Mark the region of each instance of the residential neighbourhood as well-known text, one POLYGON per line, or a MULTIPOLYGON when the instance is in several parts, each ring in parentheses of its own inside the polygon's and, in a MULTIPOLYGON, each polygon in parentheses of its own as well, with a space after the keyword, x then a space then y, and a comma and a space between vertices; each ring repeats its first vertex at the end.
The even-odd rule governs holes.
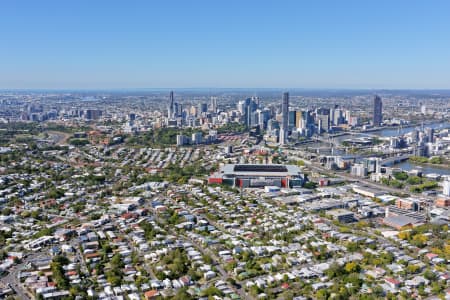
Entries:
POLYGON ((225 144, 156 148, 119 143, 73 146, 21 143, 9 144, 10 149, 1 155, 0 200, 2 204, 1 229, 1 297, 27 299, 325 299, 347 299, 354 295, 361 299, 447 297, 450 277, 448 262, 450 251, 448 221, 448 197, 395 193, 378 183, 333 176, 327 168, 305 158, 294 149, 284 148, 277 150, 236 140, 225 144))

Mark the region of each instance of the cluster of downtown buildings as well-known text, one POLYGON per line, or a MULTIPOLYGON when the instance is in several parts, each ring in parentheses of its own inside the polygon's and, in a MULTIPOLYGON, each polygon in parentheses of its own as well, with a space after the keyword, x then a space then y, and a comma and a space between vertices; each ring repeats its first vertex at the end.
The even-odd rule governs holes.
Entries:
MULTIPOLYGON (((256 97, 252 97, 238 102, 237 108, 241 115, 242 120, 248 128, 255 128, 266 132, 264 139, 271 142, 277 142, 282 145, 287 144, 290 137, 295 141, 300 137, 312 137, 314 134, 319 135, 323 133, 334 133, 342 131, 345 128, 350 128, 359 125, 358 117, 354 116, 350 110, 343 109, 336 105, 334 108, 326 108, 320 107, 313 110, 305 110, 291 109, 289 99, 289 93, 285 92, 282 96, 281 105, 281 109, 267 108, 262 107, 260 98, 256 97)), ((382 102, 380 96, 375 96, 373 110, 373 119, 372 124, 379 127, 382 123, 382 102)))
MULTIPOLYGON (((334 133, 360 125, 359 119, 351 110, 340 108, 337 104, 332 108, 321 107, 310 110, 291 109, 288 91, 282 94, 281 105, 273 104, 264 106, 260 97, 250 97, 237 102, 236 110, 231 109, 227 111, 219 110, 217 97, 211 97, 210 103, 201 102, 196 106, 185 108, 174 100, 174 93, 170 92, 165 125, 171 127, 181 127, 185 126, 192 127, 200 126, 204 124, 224 124, 232 122, 237 122, 245 125, 247 129, 253 129, 257 132, 265 132, 264 139, 269 142, 274 142, 282 145, 287 144, 290 138, 296 140, 300 137, 309 137, 326 133, 334 133)), ((382 109, 382 101, 379 96, 375 96, 373 102, 373 110, 372 125, 380 126, 383 120, 382 109)), ((186 137, 180 136, 178 145, 193 144, 199 143, 199 139, 193 135, 190 140, 186 137)), ((212 141, 208 138, 205 142, 212 141)), ((210 135, 214 136, 215 132, 210 135)))

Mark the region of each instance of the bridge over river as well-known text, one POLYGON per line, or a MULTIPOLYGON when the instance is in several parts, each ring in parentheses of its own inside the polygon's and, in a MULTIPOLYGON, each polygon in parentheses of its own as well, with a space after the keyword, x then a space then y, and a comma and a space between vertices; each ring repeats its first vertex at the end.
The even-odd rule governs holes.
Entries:
POLYGON ((414 155, 410 154, 404 154, 402 155, 389 157, 382 160, 381 163, 382 166, 390 166, 407 160, 414 155))

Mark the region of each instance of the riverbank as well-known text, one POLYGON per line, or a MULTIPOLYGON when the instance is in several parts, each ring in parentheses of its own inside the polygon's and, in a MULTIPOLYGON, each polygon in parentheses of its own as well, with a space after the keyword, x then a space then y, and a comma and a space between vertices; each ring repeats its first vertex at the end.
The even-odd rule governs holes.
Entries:
POLYGON ((435 168, 441 169, 450 170, 450 165, 447 161, 447 163, 440 164, 436 164, 425 162, 416 161, 408 159, 408 160, 411 164, 430 167, 435 168))
POLYGON ((406 124, 398 124, 386 125, 382 127, 375 127, 359 131, 362 133, 371 133, 380 131, 393 130, 404 129, 409 130, 407 129, 412 129, 423 126, 426 127, 432 126, 430 127, 436 129, 441 125, 445 127, 449 125, 450 125, 450 120, 446 119, 444 119, 439 121, 433 120, 426 121, 422 122, 413 122, 406 124))
POLYGON ((442 176, 444 175, 446 176, 450 176, 450 167, 446 167, 446 166, 442 167, 441 165, 425 164, 422 165, 414 163, 408 160, 400 163, 395 164, 391 167, 394 167, 402 169, 402 170, 407 172, 415 169, 419 169, 421 170, 423 174, 438 174, 442 176))

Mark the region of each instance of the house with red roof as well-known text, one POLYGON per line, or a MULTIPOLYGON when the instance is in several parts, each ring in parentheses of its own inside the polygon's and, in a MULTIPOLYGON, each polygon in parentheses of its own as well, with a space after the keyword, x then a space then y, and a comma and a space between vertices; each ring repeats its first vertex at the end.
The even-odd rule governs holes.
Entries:
POLYGON ((389 285, 389 287, 393 288, 394 289, 399 288, 401 283, 399 280, 393 278, 387 277, 389 278, 385 278, 385 283, 389 285))

